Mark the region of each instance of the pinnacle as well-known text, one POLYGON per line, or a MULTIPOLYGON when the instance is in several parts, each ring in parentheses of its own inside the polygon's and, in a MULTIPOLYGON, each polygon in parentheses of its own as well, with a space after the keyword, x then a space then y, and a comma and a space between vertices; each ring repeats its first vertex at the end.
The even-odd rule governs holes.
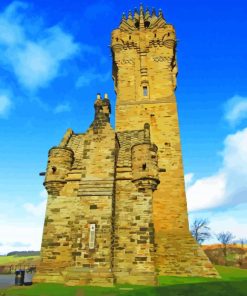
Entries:
POLYGON ((144 7, 142 3, 141 2, 139 10, 135 7, 133 11, 131 10, 129 10, 127 14, 124 11, 122 17, 122 22, 126 22, 130 25, 132 26, 132 21, 136 28, 146 28, 150 26, 147 24, 155 23, 158 17, 159 18, 164 19, 162 10, 160 8, 158 13, 157 14, 155 8, 149 9, 148 7, 144 7))

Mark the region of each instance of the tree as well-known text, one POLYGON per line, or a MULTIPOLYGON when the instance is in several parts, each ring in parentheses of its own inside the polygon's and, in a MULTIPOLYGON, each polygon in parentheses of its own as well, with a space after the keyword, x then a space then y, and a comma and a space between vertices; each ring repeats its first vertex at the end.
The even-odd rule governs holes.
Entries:
POLYGON ((216 235, 216 236, 218 240, 219 241, 220 241, 223 246, 223 250, 225 258, 226 258, 227 252, 227 245, 231 243, 233 240, 235 236, 230 232, 228 231, 226 232, 221 232, 217 234, 216 235))
POLYGON ((211 237, 210 228, 208 225, 209 225, 209 221, 206 219, 200 218, 196 218, 193 223, 191 227, 191 231, 192 235, 196 240, 199 244, 202 244, 203 242, 211 237))

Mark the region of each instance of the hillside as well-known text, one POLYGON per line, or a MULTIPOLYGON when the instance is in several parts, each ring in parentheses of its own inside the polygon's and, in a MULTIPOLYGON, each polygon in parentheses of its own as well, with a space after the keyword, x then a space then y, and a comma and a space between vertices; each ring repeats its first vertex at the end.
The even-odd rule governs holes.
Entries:
POLYGON ((227 246, 227 252, 226 259, 224 255, 224 250, 221 244, 215 244, 213 245, 203 245, 202 247, 205 253, 206 253, 210 260, 213 264, 231 266, 238 267, 243 269, 247 269, 247 245, 243 246, 236 244, 232 244, 227 246))
POLYGON ((40 258, 39 256, 20 256, 17 255, 13 256, 0 256, 0 273, 7 273, 15 271, 17 269, 29 268, 29 267, 33 266, 37 266, 39 262, 40 258))

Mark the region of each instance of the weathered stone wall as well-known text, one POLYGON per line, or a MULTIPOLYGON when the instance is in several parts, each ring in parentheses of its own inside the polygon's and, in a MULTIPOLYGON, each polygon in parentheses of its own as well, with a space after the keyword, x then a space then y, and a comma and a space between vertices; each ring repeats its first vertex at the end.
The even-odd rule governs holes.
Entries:
POLYGON ((109 123, 109 110, 107 110, 107 99, 98 98, 95 119, 87 133, 79 136, 67 131, 59 147, 50 149, 45 183, 49 193, 43 237, 41 264, 35 281, 56 281, 65 282, 70 285, 77 284, 102 285, 113 285, 112 266, 112 233, 113 205, 115 185, 115 169, 116 147, 115 133, 109 123), (89 247, 90 233, 90 225, 95 225, 95 233, 94 246, 89 247), (102 102, 104 108, 97 109, 102 102), (54 184, 61 184, 54 189, 54 184))
POLYGON ((157 148, 150 141, 149 126, 145 125, 144 130, 120 133, 118 133, 119 145, 120 145, 117 165, 116 186, 115 209, 114 253, 114 274, 117 283, 124 284, 124 283, 154 285, 157 281, 155 269, 154 252, 154 237, 153 214, 153 192, 156 188, 158 183, 157 148))
MULTIPOLYGON (((150 124, 151 139, 158 147, 159 175, 160 183, 153 197, 153 209, 156 250, 156 265, 161 274, 166 274, 171 267, 169 261, 164 259, 166 252, 166 245, 172 245, 169 254, 174 258, 178 258, 174 268, 174 275, 176 270, 180 275, 180 269, 195 263, 200 267, 203 260, 208 262, 203 252, 196 256, 190 251, 181 261, 178 249, 200 248, 191 239, 188 226, 188 217, 184 184, 184 177, 176 100, 175 96, 177 68, 176 59, 176 38, 173 26, 167 24, 160 13, 158 18, 150 18, 144 13, 142 17, 140 12, 139 24, 136 19, 122 19, 120 27, 112 32, 113 72, 117 96, 116 111, 116 132, 122 132, 128 130, 141 129, 144 123, 150 124), (175 240, 171 239, 170 233, 174 233, 175 240), (146 20, 151 24, 146 26, 146 20)), ((216 272, 210 264, 207 264, 208 272, 202 268, 195 269, 200 277, 216 272)), ((187 275, 193 274, 192 269, 187 269, 187 275)))

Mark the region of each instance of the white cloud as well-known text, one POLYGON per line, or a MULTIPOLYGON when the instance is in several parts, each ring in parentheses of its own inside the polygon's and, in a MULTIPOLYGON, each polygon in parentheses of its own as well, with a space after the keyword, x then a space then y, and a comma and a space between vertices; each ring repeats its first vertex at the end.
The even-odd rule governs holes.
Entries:
POLYGON ((21 219, 17 222, 8 221, 6 224, 6 221, 0 221, 0 223, 3 227, 0 228, 1 245, 0 246, 0 254, 6 254, 9 252, 19 250, 17 251, 34 250, 40 250, 42 234, 42 230, 43 228, 41 222, 39 226, 35 225, 32 225, 32 223, 26 224, 22 224, 21 219))
POLYGON ((46 191, 45 189, 40 192, 40 196, 43 200, 37 204, 29 203, 25 203, 23 206, 23 207, 26 211, 28 213, 32 215, 37 217, 41 217, 44 218, 45 214, 47 200, 47 196, 48 196, 46 191))
POLYGON ((76 87, 82 87, 87 86, 92 82, 96 80, 97 80, 102 83, 108 81, 106 80, 110 79, 110 72, 109 72, 102 74, 98 73, 95 71, 86 71, 88 72, 84 72, 78 79, 76 83, 76 87))
POLYGON ((47 189, 43 189, 40 193, 40 197, 45 198, 43 199, 47 199, 48 195, 47 191, 45 190, 47 189))
POLYGON ((219 206, 224 202, 225 194, 225 184, 226 186, 225 177, 223 174, 216 174, 216 175, 196 180, 194 184, 187 187, 187 192, 188 206, 189 210, 193 211, 197 210, 206 209, 219 206))
POLYGON ((27 212, 32 215, 35 216, 39 216, 37 217, 44 216, 45 211, 46 207, 46 201, 43 201, 41 202, 40 203, 35 205, 36 204, 29 203, 25 203, 23 206, 26 211, 27 212))
POLYGON ((220 169, 214 174, 210 176, 196 180, 188 186, 186 191, 188 204, 188 209, 191 211, 206 210, 204 209, 215 208, 224 205, 235 204, 239 204, 246 201, 247 191, 247 138, 247 128, 244 129, 226 137, 224 144, 224 149, 222 152, 223 161, 220 169))
POLYGON ((225 114, 224 116, 227 121, 232 125, 236 125, 240 123, 243 120, 247 118, 247 97, 244 97, 236 95, 234 96, 226 102, 225 107, 225 114))
POLYGON ((69 103, 68 102, 66 103, 57 105, 54 110, 54 113, 57 114, 66 112, 70 112, 71 111, 71 107, 69 103))
MULTIPOLYGON (((13 71, 19 83, 27 89, 31 90, 35 90, 41 87, 47 86, 53 79, 59 75, 59 71, 63 61, 70 59, 79 52, 79 45, 73 41, 73 37, 69 34, 64 32, 58 25, 48 28, 41 27, 32 29, 35 34, 30 34, 27 22, 28 17, 25 13, 28 7, 27 4, 20 2, 14 2, 7 7, 5 11, 0 14, 0 62, 8 69, 13 71), (21 7, 23 11, 19 11, 21 7)), ((33 26, 40 26, 40 24, 34 24, 33 26)))
POLYGON ((1 93, 1 90, 0 93, 0 117, 5 118, 7 117, 10 109, 12 105, 12 103, 9 95, 5 93, 1 93))
POLYGON ((185 180, 185 184, 186 188, 192 183, 194 178, 194 174, 193 173, 189 173, 184 176, 185 180))
POLYGON ((11 251, 15 251, 16 250, 20 251, 29 250, 40 250, 45 212, 47 196, 47 192, 44 188, 39 194, 41 200, 34 203, 26 202, 26 203, 17 205, 17 203, 12 201, 4 201, 0 200, 0 208, 4 210, 0 216, 0 254, 5 254, 11 251))

